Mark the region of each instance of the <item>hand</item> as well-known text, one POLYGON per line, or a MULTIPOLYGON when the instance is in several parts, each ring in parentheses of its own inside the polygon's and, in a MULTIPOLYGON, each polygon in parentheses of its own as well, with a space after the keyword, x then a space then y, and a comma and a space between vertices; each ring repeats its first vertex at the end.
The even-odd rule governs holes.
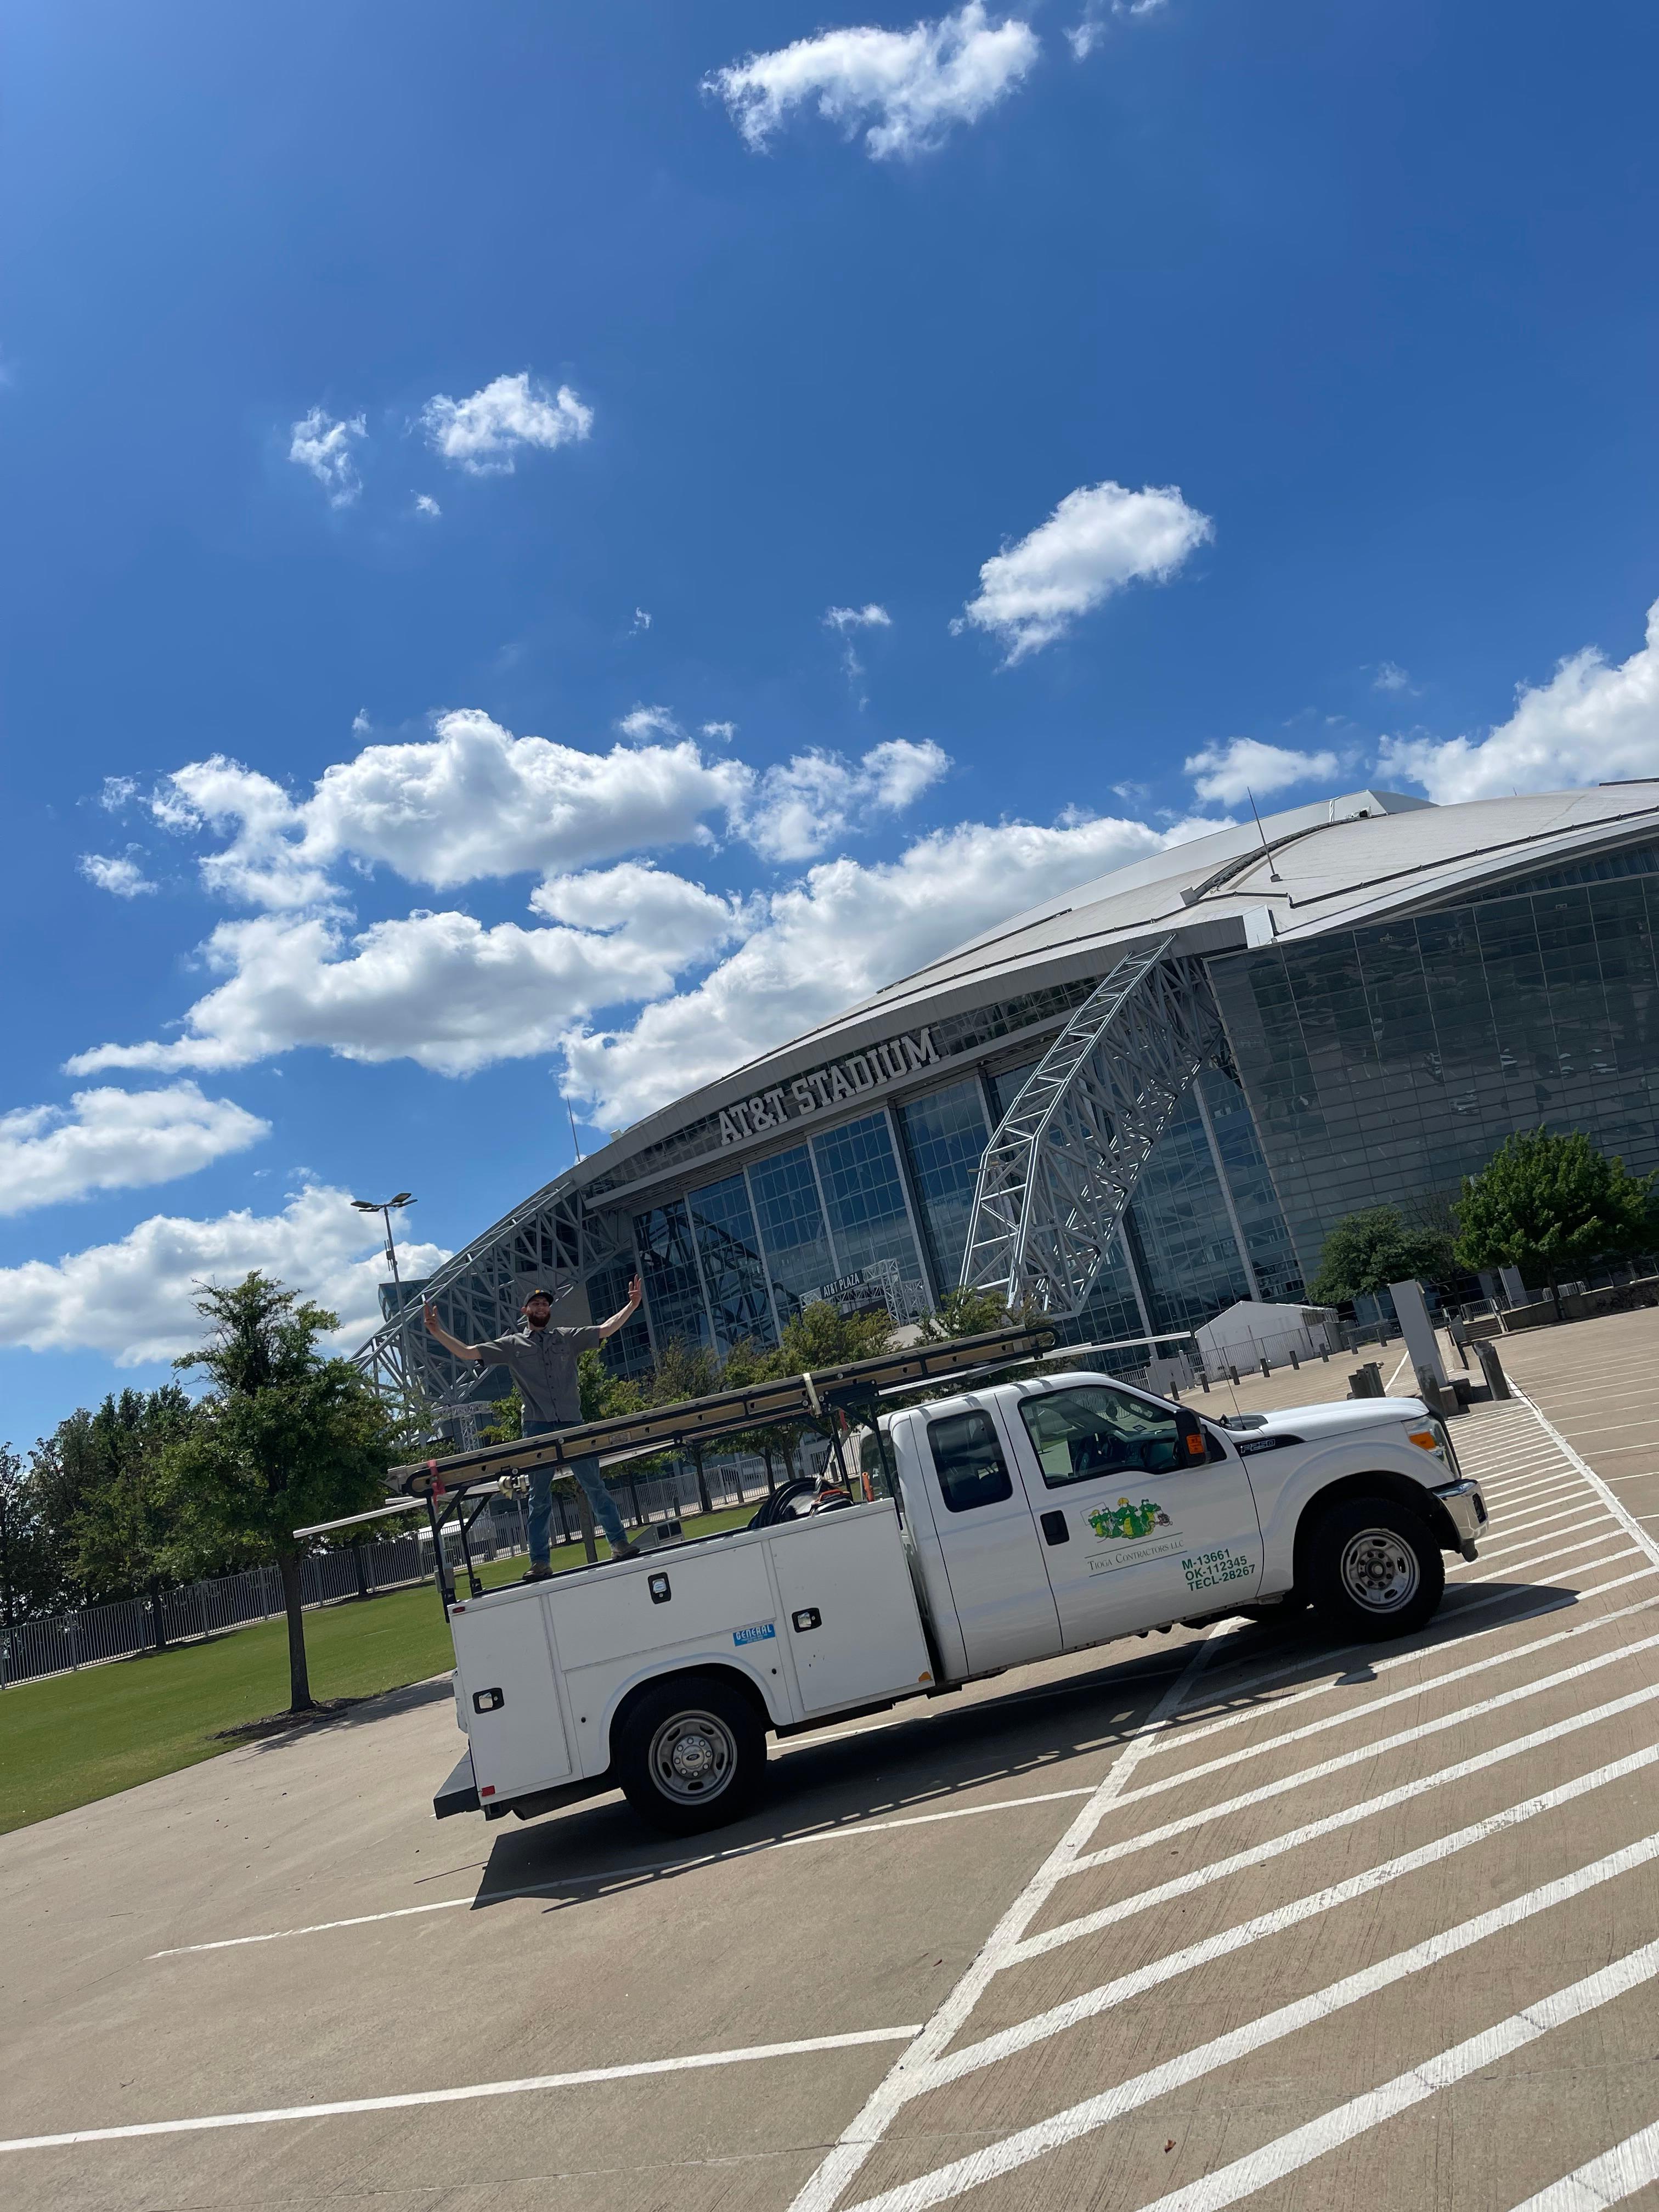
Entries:
POLYGON ((637 1309, 642 1299, 642 1284, 637 1273, 630 1280, 629 1290, 629 1305, 630 1309, 637 1309))
POLYGON ((424 1324, 428 1331, 434 1334, 438 1334, 440 1326, 436 1307, 429 1299, 422 1304, 422 1316, 424 1324))

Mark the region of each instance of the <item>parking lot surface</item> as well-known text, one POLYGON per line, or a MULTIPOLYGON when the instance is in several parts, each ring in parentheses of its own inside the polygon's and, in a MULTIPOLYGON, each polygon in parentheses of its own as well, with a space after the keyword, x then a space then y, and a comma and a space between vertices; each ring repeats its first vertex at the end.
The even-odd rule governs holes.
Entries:
MULTIPOLYGON (((1453 1564, 1442 1613, 1406 1643, 1338 1650, 1306 1621, 1226 1624, 1112 1646, 775 1747, 772 1795, 755 1817, 686 1846, 651 1837, 615 1797, 527 1824, 431 1820, 429 1797, 457 1753, 448 1684, 421 1685, 302 1737, 275 1739, 0 1839, 8 1936, 0 1954, 0 2199, 9 2208, 313 2207, 765 2208, 765 2212, 917 2212, 932 2204, 1202 2212, 1225 2205, 1555 2212, 1659 2198, 1659 1316, 1642 1314, 1503 1340, 1517 1398, 1471 1410, 1454 1432, 1493 1510, 1479 1560, 1453 1564)), ((1249 1385, 1279 1402, 1342 1393, 1346 1366, 1249 1385)))

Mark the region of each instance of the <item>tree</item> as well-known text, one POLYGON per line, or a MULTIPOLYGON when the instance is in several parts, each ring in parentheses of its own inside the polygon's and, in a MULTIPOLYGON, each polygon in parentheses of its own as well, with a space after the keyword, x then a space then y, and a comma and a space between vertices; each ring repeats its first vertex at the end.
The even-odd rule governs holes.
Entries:
POLYGON ((958 1286, 945 1292, 937 1305, 921 1322, 921 1341, 939 1342, 1005 1328, 1031 1326, 1024 1314, 1016 1314, 1000 1294, 994 1291, 958 1286))
POLYGON ((156 1649, 162 1648, 161 1594, 163 1583, 175 1578, 180 1516, 166 1462, 167 1451, 186 1434, 195 1419, 195 1407, 180 1386, 170 1383, 152 1393, 125 1389, 118 1399, 111 1395, 94 1413, 81 1410, 58 1426, 59 1448, 66 1460, 77 1463, 79 1500, 71 1522, 74 1575, 88 1602, 147 1590, 154 1610, 156 1649))
POLYGON ((343 1358, 325 1357, 317 1340, 338 1325, 337 1316, 255 1271, 234 1287, 206 1287, 196 1310, 213 1325, 208 1343, 174 1364, 206 1372, 210 1386, 189 1432, 168 1448, 165 1461, 196 1550, 275 1561, 281 1573, 288 1622, 292 1711, 313 1711, 305 1649, 297 1527, 356 1514, 380 1501, 399 1437, 393 1417, 361 1371, 343 1358))
POLYGON ((1309 1287, 1308 1296, 1314 1304, 1337 1306, 1365 1297, 1379 1297, 1391 1282, 1414 1279, 1438 1284, 1449 1279, 1455 1262, 1449 1238, 1430 1226, 1409 1226, 1396 1206, 1386 1205, 1352 1213, 1337 1222, 1326 1237, 1318 1274, 1309 1287))
POLYGON ((1478 1176, 1465 1178, 1456 1209, 1459 1229, 1456 1256, 1470 1270, 1514 1266, 1526 1280, 1545 1279, 1558 1302, 1559 1281, 1601 1259, 1650 1250, 1657 1240, 1654 1214, 1656 1176, 1632 1176, 1619 1158, 1600 1154, 1582 1131, 1559 1135, 1541 1127, 1510 1135, 1478 1176))

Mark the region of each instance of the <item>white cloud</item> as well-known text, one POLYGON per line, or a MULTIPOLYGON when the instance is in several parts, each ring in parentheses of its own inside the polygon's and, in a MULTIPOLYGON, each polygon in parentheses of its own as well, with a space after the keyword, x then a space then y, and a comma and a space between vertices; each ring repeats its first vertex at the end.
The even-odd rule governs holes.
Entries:
POLYGON ((1373 680, 1373 689, 1388 693, 1414 694, 1415 690, 1407 671, 1389 660, 1385 659, 1378 665, 1373 680))
POLYGON ((1332 778, 1341 766, 1337 754, 1326 749, 1310 755, 1248 738, 1234 738, 1224 746, 1210 747, 1186 759, 1184 772, 1193 778, 1197 798, 1206 804, 1243 805, 1253 793, 1258 798, 1310 781, 1332 778))
POLYGON ((1390 737, 1381 746, 1381 772, 1419 783, 1438 804, 1659 775, 1659 600, 1648 611, 1645 644, 1622 664, 1610 666, 1599 649, 1589 646, 1560 662, 1553 677, 1543 686, 1519 686, 1516 708, 1509 720, 1478 740, 1460 737, 1442 742, 1426 736, 1390 737))
POLYGON ((430 495, 420 493, 415 495, 414 508, 416 514, 426 519, 435 520, 441 517, 441 508, 440 503, 430 495))
POLYGON ((644 1008, 632 1025, 605 1031, 575 1030, 564 1041, 570 1087, 590 1102, 597 1124, 611 1127, 628 1122, 842 1011, 961 941, 1056 893, 1218 826, 1215 822, 1182 823, 1163 832, 1129 820, 1099 818, 1048 828, 1024 823, 966 824, 917 841, 896 862, 868 866, 842 857, 811 869, 804 882, 766 901, 744 941, 691 990, 644 1008))
POLYGON ((737 730, 736 722, 729 720, 708 721, 700 726, 701 734, 718 742, 729 743, 734 738, 737 730))
POLYGON ((836 631, 842 640, 842 666, 849 681, 855 681, 865 672, 854 645, 854 635, 860 629, 891 628, 891 617, 882 605, 872 601, 861 608, 830 606, 822 618, 824 626, 836 631))
POLYGON ((1109 15, 1133 18, 1154 13, 1165 4, 1165 0, 1112 0, 1109 8, 1105 0, 1091 0, 1079 22, 1063 33, 1076 59, 1081 63, 1104 40, 1109 15))
POLYGON ((0 1216, 15 1214, 104 1190, 150 1186, 187 1175, 228 1154, 242 1151, 270 1133, 269 1124, 227 1099, 209 1099, 189 1081, 142 1093, 105 1087, 76 1093, 68 1109, 46 1107, 15 1109, 0 1116, 0 1216))
POLYGON ((130 851, 127 855, 113 857, 94 854, 82 854, 77 863, 80 873, 93 884, 117 896, 129 899, 156 890, 157 885, 147 878, 130 851))
POLYGON ((353 457, 352 446, 366 436, 366 417, 330 418, 321 407, 313 407, 305 417, 292 424, 288 459, 312 473, 329 494, 330 505, 342 507, 356 501, 362 489, 353 457))
POLYGON ((367 1064, 406 1057, 444 1075, 465 1075, 498 1060, 545 1054, 574 1020, 596 1006, 655 999, 738 931, 740 908, 678 878, 628 863, 598 876, 553 877, 533 894, 532 906, 562 926, 529 927, 510 922, 487 927, 464 912, 417 912, 351 933, 336 916, 270 915, 220 925, 204 947, 205 963, 227 979, 191 1006, 177 1040, 95 1047, 69 1063, 75 1074, 118 1068, 164 1071, 232 1068, 304 1046, 367 1064))
POLYGON ((952 629, 971 623, 998 636, 1010 665, 1060 637, 1073 623, 1134 579, 1167 581, 1194 549, 1214 535, 1211 520, 1186 503, 1177 487, 1146 488, 1136 493, 1110 481, 1068 493, 1048 519, 1024 538, 985 562, 980 569, 981 590, 952 629))
POLYGON ((908 157, 938 149, 954 125, 974 123, 1018 87, 1037 60, 1040 43, 1028 24, 1011 16, 993 24, 981 0, 969 0, 956 13, 900 31, 867 26, 826 31, 721 70, 705 80, 704 89, 719 94, 750 149, 761 152, 794 110, 812 106, 850 140, 862 130, 871 158, 908 157))
POLYGON ((652 625, 652 614, 647 611, 636 605, 634 611, 633 629, 636 633, 648 631, 652 625))
POLYGON ((852 629, 873 627, 891 627, 891 617, 884 608, 872 601, 860 609, 844 606, 832 606, 826 611, 823 619, 824 625, 843 635, 852 629))
POLYGON ((633 739, 659 735, 678 739, 683 734, 680 725, 669 709, 662 706, 639 704, 617 720, 616 726, 621 733, 633 739))
POLYGON ((445 394, 435 395, 422 410, 421 421, 434 452, 477 476, 513 473, 519 448, 528 446, 550 451, 589 437, 594 414, 567 385, 552 392, 524 373, 499 378, 459 402, 445 394))
MULTIPOLYGON (((441 715, 431 739, 367 745, 351 759, 329 767, 307 799, 296 799, 272 780, 222 756, 184 767, 166 780, 150 803, 157 818, 173 830, 216 832, 228 842, 200 863, 207 888, 246 903, 283 909, 327 905, 338 898, 331 872, 342 860, 387 866, 406 880, 444 889, 483 878, 580 867, 636 848, 693 842, 704 836, 703 817, 712 812, 729 816, 745 804, 752 775, 740 763, 704 759, 696 742, 616 746, 597 754, 535 737, 518 738, 476 709, 441 715)), ((675 726, 661 709, 640 709, 624 723, 648 731, 675 726)))
POLYGON ((871 810, 899 811, 948 771, 949 757, 932 741, 891 740, 873 748, 854 764, 836 754, 813 750, 765 772, 743 821, 744 832, 764 858, 786 862, 816 856, 860 814, 871 810))
MULTIPOLYGON (((0 1269, 0 1343, 39 1351, 97 1350, 123 1367, 171 1358, 202 1342, 206 1325, 194 1310, 204 1284, 232 1285, 256 1267, 338 1313, 342 1323, 333 1347, 349 1352, 380 1324, 377 1288, 385 1265, 378 1224, 353 1212, 346 1191, 308 1183, 276 1214, 260 1217, 243 1209, 207 1219, 156 1215, 141 1223, 123 1238, 61 1257, 0 1269)), ((441 1246, 399 1240, 400 1266, 412 1278, 428 1274, 449 1255, 441 1246)))

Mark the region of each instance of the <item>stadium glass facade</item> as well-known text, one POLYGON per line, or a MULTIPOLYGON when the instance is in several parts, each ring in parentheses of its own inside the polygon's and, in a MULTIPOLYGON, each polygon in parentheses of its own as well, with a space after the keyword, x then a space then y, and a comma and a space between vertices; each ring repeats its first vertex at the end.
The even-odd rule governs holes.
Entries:
MULTIPOLYGON (((656 1348, 677 1339, 723 1353, 744 1338, 769 1345, 808 1297, 848 1279, 886 1271, 905 1312, 921 1313, 958 1281, 980 1161, 993 1129, 1036 1063, 1030 1059, 988 1074, 976 1070, 828 1128, 631 1214, 632 1236, 646 1289, 650 1331, 638 1320, 607 1347, 607 1361, 620 1373, 642 1372, 656 1348)), ((1222 1071, 1207 1068, 1182 1103, 1155 1151, 1085 1312, 1066 1334, 1093 1341, 1193 1327, 1237 1297, 1300 1295, 1291 1244, 1240 1086, 1222 1071)), ((612 1311, 625 1293, 626 1263, 615 1263, 588 1278, 590 1311, 612 1311)))
POLYGON ((1659 844, 1607 854, 1467 896, 1454 907, 1213 961, 1209 972, 1294 1245, 1312 1266, 1334 1222, 1362 1206, 1451 1199, 1511 1131, 1540 1126, 1580 1130, 1637 1174, 1659 1168, 1659 844))

